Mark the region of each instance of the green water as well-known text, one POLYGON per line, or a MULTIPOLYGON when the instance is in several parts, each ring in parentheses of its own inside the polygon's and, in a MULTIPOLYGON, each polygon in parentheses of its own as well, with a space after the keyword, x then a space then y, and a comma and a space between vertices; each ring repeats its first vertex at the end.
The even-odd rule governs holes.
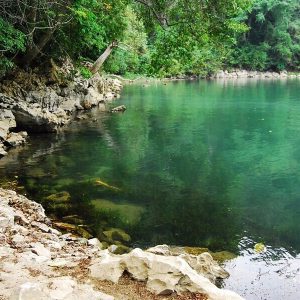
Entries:
MULTIPOLYGON (((300 80, 280 81, 250 81, 223 81, 178 82, 145 86, 126 86, 122 98, 112 105, 127 105, 127 111, 123 114, 104 114, 95 110, 89 113, 90 119, 73 123, 59 135, 31 136, 30 143, 21 150, 13 150, 6 159, 0 161, 0 176, 11 180, 15 176, 18 183, 25 186, 28 195, 47 206, 45 197, 55 192, 68 191, 71 195, 71 206, 68 211, 60 210, 56 213, 60 218, 67 214, 78 214, 95 233, 110 226, 123 228, 130 234, 135 246, 147 246, 161 243, 207 247, 214 251, 229 250, 253 260, 252 251, 242 254, 245 249, 252 248, 257 241, 267 244, 270 262, 282 259, 279 253, 285 252, 284 260, 293 258, 299 269, 300 233, 300 80), (109 188, 96 183, 100 180, 119 189, 109 188), (245 236, 250 240, 244 245, 245 236)), ((292 291, 291 296, 284 299, 297 299, 292 291)), ((230 280, 226 286, 234 287, 230 280)), ((277 299, 278 293, 271 299, 277 299)))

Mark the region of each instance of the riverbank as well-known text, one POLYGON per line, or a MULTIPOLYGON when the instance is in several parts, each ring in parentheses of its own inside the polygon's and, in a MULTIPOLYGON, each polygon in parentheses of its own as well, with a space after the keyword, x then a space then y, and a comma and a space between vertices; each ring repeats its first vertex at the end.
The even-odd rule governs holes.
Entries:
POLYGON ((42 206, 13 191, 0 189, 0 285, 0 299, 14 299, 22 297, 23 300, 44 299, 103 299, 107 300, 118 299, 221 299, 243 299, 233 292, 217 288, 213 283, 218 278, 228 277, 228 273, 219 266, 207 252, 197 256, 184 253, 175 253, 167 246, 158 246, 144 251, 140 249, 134 249, 129 254, 119 255, 111 254, 108 249, 102 250, 101 242, 94 238, 89 240, 70 234, 63 234, 52 227, 51 220, 46 216, 42 206), (164 298, 154 295, 164 295, 164 298))
POLYGON ((57 67, 47 74, 39 74, 38 71, 29 73, 22 70, 17 70, 9 77, 3 80, 0 84, 0 158, 6 155, 8 150, 13 147, 23 144, 27 140, 28 133, 35 132, 43 133, 60 131, 58 130, 75 118, 79 111, 89 110, 93 107, 97 106, 105 112, 107 103, 120 96, 122 85, 118 79, 112 79, 101 77, 98 73, 89 79, 85 79, 78 74, 72 75, 72 66, 65 65, 61 68, 57 67))

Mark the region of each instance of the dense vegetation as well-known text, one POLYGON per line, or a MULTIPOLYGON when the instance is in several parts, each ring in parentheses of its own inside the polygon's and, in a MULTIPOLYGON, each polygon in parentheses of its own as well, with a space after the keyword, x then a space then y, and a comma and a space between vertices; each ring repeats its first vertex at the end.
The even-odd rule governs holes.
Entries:
POLYGON ((286 69, 297 70, 300 66, 300 4, 298 0, 201 0, 63 0, 59 1, 49 0, 1 0, 0 5, 0 74, 4 74, 16 65, 25 68, 46 65, 52 58, 56 63, 70 57, 84 76, 90 76, 91 70, 96 72, 100 66, 104 71, 123 75, 134 74, 144 74, 154 76, 173 76, 183 74, 193 74, 206 75, 219 69, 236 67, 259 70, 281 70, 286 69), (98 57, 98 65, 91 67, 98 57))

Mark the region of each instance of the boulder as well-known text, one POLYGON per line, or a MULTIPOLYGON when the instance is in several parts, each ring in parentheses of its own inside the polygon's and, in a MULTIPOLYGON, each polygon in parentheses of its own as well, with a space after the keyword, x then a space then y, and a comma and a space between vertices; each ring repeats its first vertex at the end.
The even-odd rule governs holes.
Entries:
MULTIPOLYGON (((101 280, 108 280, 116 283, 122 275, 125 270, 136 280, 147 282, 147 288, 156 294, 161 295, 171 294, 174 292, 181 294, 188 292, 205 294, 210 300, 241 300, 242 298, 237 294, 230 291, 217 288, 211 281, 199 273, 200 269, 195 270, 183 257, 177 256, 163 256, 147 252, 137 248, 131 251, 129 254, 119 255, 110 254, 108 250, 102 251, 99 259, 94 261, 90 268, 91 276, 101 280)), ((205 263, 211 263, 209 258, 205 263)))
POLYGON ((117 112, 125 112, 126 108, 126 106, 124 105, 120 105, 122 106, 118 106, 112 109, 111 110, 112 113, 117 112))

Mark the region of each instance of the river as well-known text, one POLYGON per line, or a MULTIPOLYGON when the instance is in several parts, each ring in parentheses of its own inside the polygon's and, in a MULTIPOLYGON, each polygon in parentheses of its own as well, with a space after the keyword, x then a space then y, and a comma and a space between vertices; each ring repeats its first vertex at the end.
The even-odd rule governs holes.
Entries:
POLYGON ((45 198, 54 193, 65 191, 71 194, 71 206, 66 209, 61 207, 55 213, 61 218, 67 214, 76 214, 97 233, 97 228, 118 227, 125 229, 132 237, 132 245, 144 247, 164 243, 174 245, 207 247, 213 251, 227 250, 236 254, 236 258, 224 263, 232 277, 219 284, 236 291, 248 299, 298 299, 300 292, 300 117, 300 80, 240 80, 221 81, 184 81, 126 86, 122 97, 111 106, 124 104, 128 108, 125 113, 108 114, 94 110, 88 113, 89 119, 74 122, 59 134, 36 135, 31 137, 28 144, 21 148, 11 150, 8 156, 0 161, 0 176, 2 182, 13 182, 24 187, 28 196, 48 207, 45 198), (263 251, 254 250, 259 242, 263 251))

